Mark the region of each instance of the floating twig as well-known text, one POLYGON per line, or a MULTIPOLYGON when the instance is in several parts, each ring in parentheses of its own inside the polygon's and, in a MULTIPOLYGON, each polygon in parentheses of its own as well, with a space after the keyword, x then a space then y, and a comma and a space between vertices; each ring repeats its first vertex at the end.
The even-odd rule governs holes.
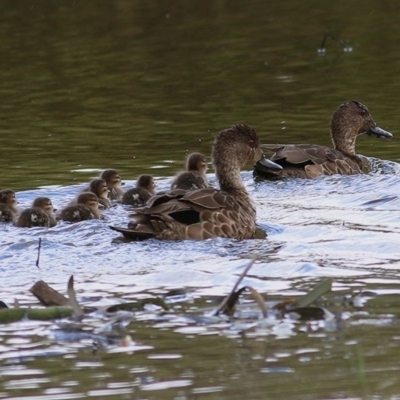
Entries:
POLYGON ((342 47, 345 52, 351 52, 353 49, 348 43, 339 39, 333 34, 330 32, 325 32, 322 42, 318 50, 318 53, 322 56, 326 55, 326 50, 325 45, 327 38, 330 38, 342 47))
POLYGON ((36 268, 37 267, 40 269, 39 265, 40 257, 41 248, 42 238, 39 238, 38 249, 36 264, 36 268))

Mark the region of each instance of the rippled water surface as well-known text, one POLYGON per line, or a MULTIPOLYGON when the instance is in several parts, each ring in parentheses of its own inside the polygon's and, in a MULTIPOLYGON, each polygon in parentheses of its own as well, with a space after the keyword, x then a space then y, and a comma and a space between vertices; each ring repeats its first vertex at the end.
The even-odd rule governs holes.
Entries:
MULTIPOLYGON (((21 2, 4 1, 0 6, 1 92, 0 150, 3 163, 0 186, 16 189, 20 208, 28 207, 36 196, 49 196, 60 210, 103 168, 118 168, 128 188, 140 173, 149 172, 156 176, 157 190, 166 190, 188 151, 200 151, 209 156, 214 133, 237 122, 248 122, 264 141, 330 144, 328 127, 331 112, 349 98, 366 103, 379 126, 394 133, 394 140, 381 140, 360 136, 356 151, 370 158, 373 170, 367 175, 322 177, 314 180, 257 181, 250 170, 241 173, 246 186, 256 202, 259 226, 268 232, 268 239, 163 242, 157 241, 125 242, 108 224, 126 225, 130 209, 118 205, 104 212, 106 220, 62 225, 49 229, 19 229, 7 224, 0 225, 0 299, 10 306, 41 307, 28 289, 40 278, 65 295, 68 278, 73 274, 79 303, 96 308, 77 325, 70 320, 41 322, 28 320, 0 325, 0 398, 27 399, 115 398, 122 399, 252 399, 399 398, 399 338, 400 193, 398 90, 396 77, 400 66, 398 18, 399 6, 395 1, 366 1, 361 4, 338 1, 327 4, 294 2, 164 1, 120 1, 100 2, 63 1, 21 2), (273 312, 264 320, 251 298, 244 299, 233 317, 213 317, 210 313, 229 292, 252 257, 257 259, 243 282, 263 295, 270 311, 276 302, 300 297, 326 277, 333 278, 333 289, 323 305, 331 317, 318 321, 298 321, 290 317, 278 318, 273 312), (106 306, 161 296, 170 307, 167 312, 152 303, 135 312, 110 315, 102 311, 106 306), (351 51, 328 38, 324 57, 317 52, 326 31, 333 32, 351 51), (38 239, 42 239, 40 263, 36 266, 38 239)), ((210 184, 217 185, 212 169, 209 175, 210 184)))

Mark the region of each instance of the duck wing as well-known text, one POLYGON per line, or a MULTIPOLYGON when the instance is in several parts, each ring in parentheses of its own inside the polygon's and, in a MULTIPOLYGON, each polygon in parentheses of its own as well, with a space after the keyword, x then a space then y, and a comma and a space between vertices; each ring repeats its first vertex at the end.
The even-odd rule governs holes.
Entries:
POLYGON ((272 144, 260 145, 263 148, 274 152, 270 159, 284 168, 281 172, 272 171, 259 163, 255 164, 255 171, 260 175, 269 178, 294 177, 307 178, 314 178, 320 175, 330 175, 339 174, 348 175, 361 173, 359 162, 357 157, 350 157, 337 150, 325 146, 319 145, 302 144, 296 145, 272 144))
MULTIPOLYGON (((232 195, 211 188, 192 191, 176 190, 152 197, 148 202, 146 207, 135 209, 136 213, 131 216, 132 220, 128 225, 128 229, 112 226, 110 228, 119 232, 128 238, 138 240, 153 237, 172 240, 189 239, 201 240, 218 236, 243 238, 251 235, 255 232, 245 233, 241 231, 250 225, 247 221, 247 212, 240 213, 241 206, 232 195)), ((251 208, 250 213, 255 211, 251 208)))
POLYGON ((271 144, 260 145, 263 149, 267 149, 275 153, 269 158, 275 162, 281 164, 289 164, 301 166, 313 164, 321 164, 327 161, 333 161, 336 159, 343 159, 344 155, 340 152, 326 146, 305 144, 293 145, 271 144))

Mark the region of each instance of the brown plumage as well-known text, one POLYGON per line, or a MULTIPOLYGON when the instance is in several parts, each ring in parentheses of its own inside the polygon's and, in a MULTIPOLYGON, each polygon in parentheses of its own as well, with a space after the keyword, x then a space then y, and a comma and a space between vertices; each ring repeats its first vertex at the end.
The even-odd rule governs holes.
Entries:
POLYGON ((18 212, 17 203, 18 203, 15 196, 15 192, 10 189, 4 189, 0 191, 0 222, 13 222, 15 219, 18 212))
MULTIPOLYGON (((220 191, 210 188, 187 191, 178 189, 159 195, 153 196, 143 208, 137 210, 127 228, 110 227, 129 238, 138 239, 153 237, 170 240, 189 239, 205 239, 217 237, 226 237, 244 239, 254 237, 256 226, 256 211, 252 199, 243 184, 239 170, 246 165, 253 165, 259 160, 267 165, 273 166, 271 162, 265 159, 260 148, 258 136, 254 130, 245 124, 240 124, 219 132, 215 139, 212 150, 213 163, 220 186, 220 191)), ((277 164, 276 168, 281 169, 277 164)))
POLYGON ((114 200, 120 201, 124 193, 124 190, 120 186, 124 184, 121 182, 121 178, 117 170, 111 169, 106 169, 101 173, 100 178, 105 180, 109 191, 108 195, 109 199, 114 200))
MULTIPOLYGON (((83 190, 83 191, 79 193, 81 194, 85 192, 90 192, 94 193, 97 197, 98 198, 98 202, 105 208, 107 208, 111 207, 111 203, 108 197, 109 195, 109 190, 107 186, 106 180, 99 178, 98 178, 91 180, 88 187, 83 190)), ((77 203, 77 198, 75 201, 70 203, 70 205, 78 204, 77 203)))
POLYGON ((355 144, 357 136, 364 133, 378 137, 391 138, 392 134, 378 127, 365 105, 355 101, 350 101, 343 104, 333 113, 330 126, 331 136, 334 148, 318 145, 298 144, 300 145, 269 144, 261 145, 261 147, 275 152, 270 159, 283 167, 282 171, 270 171, 259 163, 255 165, 255 170, 258 175, 273 179, 285 177, 314 178, 321 175, 332 175, 336 174, 349 175, 362 173, 362 162, 355 152, 355 144))
POLYGON ((97 196, 91 192, 82 192, 77 199, 77 204, 68 206, 61 211, 57 217, 58 220, 62 220, 75 223, 85 220, 94 219, 101 219, 102 215, 99 209, 99 204, 97 196))
POLYGON ((154 178, 150 175, 140 175, 137 181, 135 188, 130 189, 123 194, 122 200, 122 204, 131 205, 135 207, 141 207, 145 205, 147 201, 155 194, 155 183, 154 178))
POLYGON ((15 226, 28 228, 35 227, 54 227, 57 223, 56 219, 54 215, 54 209, 52 203, 50 199, 46 197, 37 197, 34 201, 31 207, 22 211, 17 220, 15 226))
POLYGON ((191 153, 187 155, 185 162, 185 170, 177 174, 174 179, 171 185, 171 190, 176 189, 193 190, 197 189, 201 189, 209 187, 209 184, 207 179, 206 174, 208 168, 206 158, 203 154, 199 153, 191 153))

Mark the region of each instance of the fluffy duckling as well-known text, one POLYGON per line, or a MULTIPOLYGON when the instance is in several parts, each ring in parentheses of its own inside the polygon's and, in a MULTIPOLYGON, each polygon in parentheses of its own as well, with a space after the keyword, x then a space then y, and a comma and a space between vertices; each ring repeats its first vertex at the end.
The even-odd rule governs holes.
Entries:
POLYGON ((34 201, 31 207, 22 211, 17 220, 15 226, 28 228, 35 227, 54 227, 57 223, 56 219, 54 215, 54 209, 52 203, 50 199, 46 197, 37 197, 34 201))
POLYGON ((18 203, 15 196, 15 192, 10 189, 4 189, 0 191, 0 222, 13 222, 15 219, 18 212, 17 203, 18 203))
POLYGON ((128 228, 114 227, 110 228, 122 233, 125 237, 137 240, 149 238, 156 238, 166 240, 195 239, 200 240, 218 237, 242 239, 254 238, 256 231, 256 209, 251 197, 243 183, 240 171, 246 165, 253 165, 260 160, 267 168, 283 169, 282 167, 266 159, 263 155, 258 137, 255 131, 244 123, 219 132, 216 136, 212 149, 212 157, 217 179, 221 190, 210 188, 187 191, 178 189, 159 195, 153 196, 147 203, 145 207, 136 209, 128 228))
POLYGON ((154 195, 155 195, 155 187, 156 187, 154 179, 151 175, 140 175, 136 183, 136 187, 128 190, 124 194, 122 198, 122 204, 131 205, 135 207, 139 207, 144 206, 148 199, 154 195))
POLYGON ((93 193, 97 196, 98 200, 98 201, 104 208, 108 208, 111 207, 111 203, 108 197, 109 193, 109 189, 108 189, 106 181, 103 179, 99 178, 97 179, 93 179, 89 184, 89 186, 88 191, 93 193))
POLYGON ((106 169, 101 173, 100 178, 105 180, 109 191, 109 198, 112 200, 121 201, 124 191, 120 186, 124 184, 121 182, 121 178, 117 170, 111 169, 106 169))
POLYGON ((295 144, 291 145, 281 144, 269 144, 261 145, 261 148, 275 152, 270 159, 283 167, 282 171, 271 171, 259 163, 255 164, 255 171, 257 175, 272 179, 284 177, 313 178, 322 175, 332 175, 336 174, 347 175, 362 174, 362 161, 355 151, 356 138, 363 133, 381 138, 392 138, 392 134, 380 128, 373 119, 367 107, 361 103, 354 101, 350 101, 343 104, 333 113, 330 124, 331 138, 335 148, 312 144, 295 144))
POLYGON ((101 219, 102 215, 99 209, 99 205, 98 198, 94 193, 90 192, 82 192, 77 199, 77 204, 68 206, 61 211, 57 218, 59 220, 69 221, 73 223, 91 219, 101 219))
POLYGON ((176 189, 190 190, 201 189, 209 187, 209 184, 207 179, 206 174, 208 168, 206 158, 203 154, 199 153, 191 153, 187 155, 185 163, 185 170, 177 174, 174 179, 171 185, 171 190, 176 189))

